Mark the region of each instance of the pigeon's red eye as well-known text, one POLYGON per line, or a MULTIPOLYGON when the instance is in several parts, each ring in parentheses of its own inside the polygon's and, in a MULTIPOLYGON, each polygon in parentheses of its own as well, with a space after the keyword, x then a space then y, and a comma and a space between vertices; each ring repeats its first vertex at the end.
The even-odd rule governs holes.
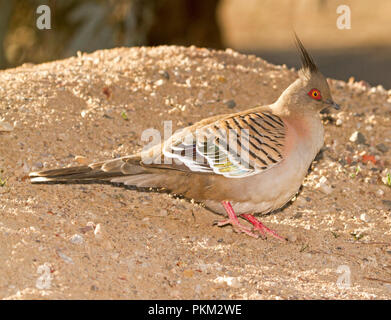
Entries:
POLYGON ((308 93, 308 95, 312 98, 316 100, 321 100, 321 98, 322 98, 319 90, 317 89, 311 89, 308 93))

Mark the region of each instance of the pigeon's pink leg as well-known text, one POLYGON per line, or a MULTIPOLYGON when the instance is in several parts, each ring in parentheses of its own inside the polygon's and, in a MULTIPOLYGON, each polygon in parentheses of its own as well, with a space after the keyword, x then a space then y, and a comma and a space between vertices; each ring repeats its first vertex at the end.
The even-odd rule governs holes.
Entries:
POLYGON ((251 230, 245 226, 241 224, 240 223, 230 203, 226 201, 222 201, 222 204, 227 213, 229 218, 226 220, 221 221, 216 224, 221 227, 225 225, 230 224, 232 225, 235 231, 240 232, 246 233, 246 234, 255 238, 258 238, 258 235, 251 232, 251 230))
POLYGON ((268 228, 261 222, 252 215, 250 214, 241 214, 241 217, 245 218, 247 220, 254 225, 254 229, 259 231, 261 234, 265 236, 267 233, 280 240, 284 240, 285 241, 286 239, 280 236, 274 231, 268 228))

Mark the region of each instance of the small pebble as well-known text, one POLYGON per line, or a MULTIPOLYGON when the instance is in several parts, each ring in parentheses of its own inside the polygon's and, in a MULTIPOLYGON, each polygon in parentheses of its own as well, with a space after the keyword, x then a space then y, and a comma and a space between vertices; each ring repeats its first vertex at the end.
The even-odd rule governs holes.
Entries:
POLYGON ((384 205, 389 209, 391 210, 391 200, 382 200, 383 205, 384 205))
POLYGON ((170 77, 168 72, 164 70, 160 70, 162 71, 158 71, 160 72, 158 73, 166 79, 169 80, 170 77))
POLYGON ((102 237, 102 229, 101 224, 98 223, 95 228, 94 233, 94 234, 97 239, 101 239, 102 237))
POLYGON ((220 276, 213 281, 216 283, 221 285, 225 284, 229 286, 234 288, 238 288, 241 286, 240 282, 236 277, 220 276))
POLYGON ((370 84, 366 81, 362 80, 356 83, 358 84, 358 85, 363 88, 366 89, 370 88, 370 84))
POLYGON ((303 216, 303 212, 299 212, 301 211, 297 212, 292 218, 293 219, 299 219, 303 216))
POLYGON ((361 133, 358 131, 357 131, 353 133, 349 139, 351 142, 355 142, 357 144, 365 144, 366 140, 365 136, 361 133))
POLYGON ((24 162, 23 167, 23 172, 25 173, 29 173, 30 172, 30 168, 26 162, 24 162))
POLYGON ((161 209, 157 214, 157 216, 163 217, 168 215, 168 211, 165 209, 161 209))
POLYGON ((299 197, 295 200, 297 201, 295 201, 298 206, 304 206, 308 203, 307 202, 304 197, 299 197))
POLYGON ((287 236, 288 241, 291 242, 295 242, 297 240, 297 236, 293 234, 291 234, 287 236))
POLYGON ((194 292, 197 294, 200 294, 201 292, 201 285, 200 284, 196 284, 194 288, 194 292))
POLYGON ((39 170, 43 168, 43 163, 39 161, 33 164, 35 165, 32 166, 32 170, 34 171, 39 170))
POLYGON ((181 297, 180 296, 180 294, 179 290, 178 290, 174 289, 176 290, 171 290, 170 293, 171 296, 177 298, 181 297))
POLYGON ((79 163, 79 164, 86 165, 90 163, 90 162, 86 157, 82 156, 75 156, 75 161, 79 163))
POLYGON ((376 195, 380 197, 384 195, 384 191, 382 189, 378 189, 376 192, 376 195))
MULTIPOLYGON (((91 221, 88 221, 86 225, 86 226, 90 228, 95 229, 95 223, 91 221)), ((90 212, 87 213, 92 214, 90 212)))
POLYGON ((318 189, 322 192, 326 194, 331 194, 333 190, 331 186, 330 186, 325 182, 327 182, 327 178, 323 176, 320 179, 319 183, 314 187, 317 189, 318 189))
POLYGON ((63 259, 66 263, 72 264, 74 263, 71 257, 68 256, 60 251, 57 251, 58 256, 63 259))
POLYGON ((86 226, 79 229, 79 231, 83 233, 83 234, 89 232, 87 231, 91 231, 95 229, 95 224, 93 222, 89 221, 90 222, 87 222, 86 226))
POLYGON ((164 81, 161 79, 160 79, 156 81, 155 84, 156 86, 160 86, 163 85, 164 81))
POLYGON ((236 102, 233 100, 229 100, 225 102, 226 106, 231 109, 235 108, 236 106, 236 102))
POLYGON ((80 235, 79 234, 75 234, 70 238, 70 242, 74 243, 75 244, 82 244, 84 242, 84 238, 80 235))
POLYGON ((383 153, 384 153, 388 152, 389 149, 385 144, 381 143, 377 145, 376 144, 376 149, 383 153))
POLYGON ((360 219, 363 221, 368 223, 370 220, 369 216, 365 213, 364 213, 360 215, 360 219))
POLYGON ((343 122, 342 119, 337 119, 336 122, 336 126, 341 126, 343 122))
POLYGON ((10 123, 3 121, 5 120, 0 120, 0 132, 2 131, 6 132, 10 132, 13 131, 13 127, 10 123))
POLYGON ((190 269, 187 269, 183 271, 183 275, 188 278, 190 278, 194 276, 194 271, 190 269))
POLYGON ((80 228, 79 231, 84 234, 84 233, 88 233, 87 232, 92 230, 95 228, 88 226, 87 226, 80 228))

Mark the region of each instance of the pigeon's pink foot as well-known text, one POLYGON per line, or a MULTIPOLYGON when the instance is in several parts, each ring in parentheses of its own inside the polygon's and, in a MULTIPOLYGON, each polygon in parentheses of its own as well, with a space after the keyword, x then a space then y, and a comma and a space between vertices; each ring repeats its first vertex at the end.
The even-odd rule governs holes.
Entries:
POLYGON ((220 227, 229 224, 231 224, 236 232, 242 232, 252 237, 257 238, 258 238, 258 235, 253 233, 250 228, 248 228, 240 223, 230 203, 226 201, 222 201, 222 204, 227 213, 229 218, 226 220, 220 221, 216 224, 220 227))
POLYGON ((268 228, 261 222, 252 215, 250 214, 241 214, 241 217, 245 218, 247 220, 251 223, 253 224, 255 230, 257 230, 264 236, 266 236, 266 234, 270 234, 274 237, 280 240, 286 241, 286 239, 280 236, 274 231, 268 228))

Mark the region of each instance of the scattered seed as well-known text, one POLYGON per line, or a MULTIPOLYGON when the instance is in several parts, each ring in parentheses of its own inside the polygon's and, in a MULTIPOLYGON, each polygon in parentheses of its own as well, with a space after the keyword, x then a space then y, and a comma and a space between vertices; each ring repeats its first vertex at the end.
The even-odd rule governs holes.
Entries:
POLYGON ((383 183, 388 186, 391 187, 391 174, 389 173, 388 172, 386 176, 382 178, 383 183))
POLYGON ((225 77, 223 76, 218 76, 217 78, 219 82, 224 83, 228 82, 227 81, 225 77))
POLYGON ((351 232, 350 235, 354 237, 353 238, 357 241, 361 239, 365 236, 363 233, 359 233, 351 232))
POLYGON ((127 115, 125 111, 123 111, 121 112, 121 116, 124 120, 128 121, 129 120, 127 115))
POLYGON ((7 179, 3 178, 2 179, 1 173, 0 171, 0 187, 4 187, 6 185, 7 181, 7 179))

